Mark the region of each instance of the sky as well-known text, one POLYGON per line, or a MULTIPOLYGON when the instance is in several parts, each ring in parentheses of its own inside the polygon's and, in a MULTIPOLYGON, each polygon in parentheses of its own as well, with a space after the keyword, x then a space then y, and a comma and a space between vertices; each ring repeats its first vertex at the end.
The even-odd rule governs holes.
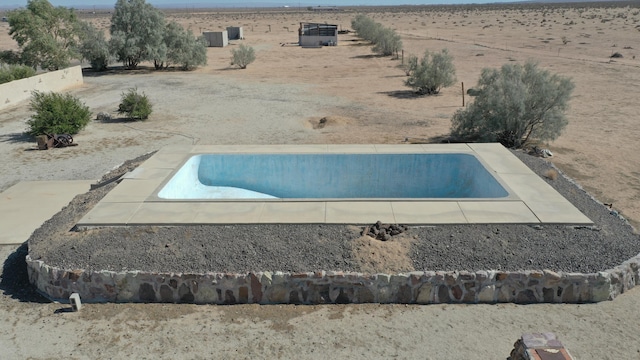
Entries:
MULTIPOLYGON (((173 7, 234 7, 279 6, 287 5, 292 7, 301 6, 343 6, 366 5, 422 5, 445 4, 500 3, 509 2, 516 2, 513 0, 331 0, 330 2, 309 0, 252 0, 248 1, 226 0, 195 0, 191 1, 175 0, 147 0, 146 2, 158 7, 170 6, 173 7)), ((96 0, 92 1, 82 0, 48 0, 52 5, 79 8, 106 7, 111 7, 115 4, 116 0, 96 0)), ((27 5, 27 0, 0 0, 0 7, 23 7, 27 5)))

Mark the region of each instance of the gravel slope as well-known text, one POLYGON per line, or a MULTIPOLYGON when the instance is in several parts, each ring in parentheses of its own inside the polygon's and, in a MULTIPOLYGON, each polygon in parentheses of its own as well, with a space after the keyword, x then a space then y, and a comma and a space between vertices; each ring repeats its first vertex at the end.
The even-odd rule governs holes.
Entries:
MULTIPOLYGON (((362 271, 362 262, 356 259, 353 243, 360 235, 360 227, 337 225, 248 225, 101 228, 82 232, 69 231, 77 220, 113 187, 115 183, 104 186, 75 198, 72 203, 34 232, 28 244, 32 256, 49 264, 69 268, 187 272, 220 271, 224 272, 269 271, 303 271, 326 270, 362 271)), ((546 180, 595 222, 594 227, 577 227, 562 225, 449 225, 430 227, 411 227, 401 236, 413 239, 406 244, 406 251, 413 264, 402 270, 467 270, 498 269, 503 270, 546 269, 575 272, 593 272, 613 267, 640 253, 640 239, 627 222, 563 176, 559 176, 554 180, 546 180)), ((515 152, 523 161, 540 175, 551 168, 551 164, 542 159, 515 152)), ((103 181, 136 167, 148 155, 128 162, 104 177, 103 181)), ((374 269, 381 272, 389 271, 388 264, 380 264, 374 269)))

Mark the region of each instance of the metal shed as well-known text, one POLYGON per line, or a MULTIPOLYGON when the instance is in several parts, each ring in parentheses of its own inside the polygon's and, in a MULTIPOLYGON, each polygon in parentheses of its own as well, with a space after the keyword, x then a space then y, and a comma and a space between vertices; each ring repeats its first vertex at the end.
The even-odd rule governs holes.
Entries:
POLYGON ((338 25, 311 23, 300 23, 299 34, 299 45, 305 47, 325 46, 323 45, 334 46, 338 44, 338 25))
POLYGON ((228 39, 231 40, 240 40, 244 39, 243 31, 243 27, 227 27, 226 30, 228 34, 228 39))
POLYGON ((224 31, 216 32, 203 32, 203 35, 207 42, 209 47, 224 47, 228 45, 228 35, 227 30, 222 30, 224 31))

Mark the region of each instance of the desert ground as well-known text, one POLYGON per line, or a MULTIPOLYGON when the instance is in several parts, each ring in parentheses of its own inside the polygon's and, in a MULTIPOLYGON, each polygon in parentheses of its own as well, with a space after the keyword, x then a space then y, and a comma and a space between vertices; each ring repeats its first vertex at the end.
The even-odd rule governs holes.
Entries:
MULTIPOLYGON (((350 9, 333 13, 310 12, 303 9, 237 10, 180 9, 166 15, 197 33, 243 25, 245 40, 232 42, 227 48, 208 48, 208 65, 191 72, 115 69, 103 74, 86 73, 84 86, 69 91, 80 98, 95 112, 115 112, 121 93, 132 86, 144 91, 154 103, 154 113, 146 122, 95 121, 74 137, 79 147, 33 152, 35 142, 21 134, 30 113, 27 102, 0 112, 0 191, 24 180, 96 179, 126 160, 172 144, 404 143, 407 138, 437 141, 448 134, 452 114, 463 107, 461 85, 446 88, 438 96, 416 97, 403 83, 406 78, 397 59, 375 56, 369 46, 352 34, 340 35, 338 46, 304 50, 296 45, 299 22, 330 22, 348 30, 357 12, 364 12, 402 35, 405 56, 447 48, 454 57, 458 82, 473 87, 483 68, 532 59, 551 72, 570 77, 576 85, 568 112, 569 126, 557 140, 543 146, 554 152, 551 161, 601 202, 610 203, 636 226, 640 223, 640 150, 636 95, 640 82, 639 5, 615 4, 604 5, 407 7, 350 9), (255 47, 257 60, 243 71, 229 66, 230 50, 242 43, 255 47), (320 118, 328 119, 324 127, 317 127, 320 118), (623 58, 609 57, 617 51, 623 58)), ((636 310, 640 292, 637 288, 611 302, 586 305, 460 305, 408 306, 391 305, 333 306, 215 306, 115 304, 88 305, 79 313, 55 313, 64 305, 48 303, 27 290, 8 285, 17 247, 3 246, 0 254, 5 263, 0 301, 0 344, 6 358, 324 358, 329 353, 350 358, 506 359, 514 342, 522 332, 554 332, 577 359, 640 359, 637 334, 640 330, 640 315, 636 310)), ((5 23, 0 23, 0 49, 16 48, 5 23)), ((107 29, 110 14, 85 12, 81 16, 107 29)))

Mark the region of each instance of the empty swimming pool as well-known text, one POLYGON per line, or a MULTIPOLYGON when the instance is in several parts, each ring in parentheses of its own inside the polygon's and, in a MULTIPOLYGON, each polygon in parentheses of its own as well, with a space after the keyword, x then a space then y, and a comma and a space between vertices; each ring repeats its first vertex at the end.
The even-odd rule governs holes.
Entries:
POLYGON ((157 194, 160 199, 401 199, 478 199, 503 198, 510 195, 505 189, 474 155, 466 153, 347 154, 201 154, 190 157, 157 194))

